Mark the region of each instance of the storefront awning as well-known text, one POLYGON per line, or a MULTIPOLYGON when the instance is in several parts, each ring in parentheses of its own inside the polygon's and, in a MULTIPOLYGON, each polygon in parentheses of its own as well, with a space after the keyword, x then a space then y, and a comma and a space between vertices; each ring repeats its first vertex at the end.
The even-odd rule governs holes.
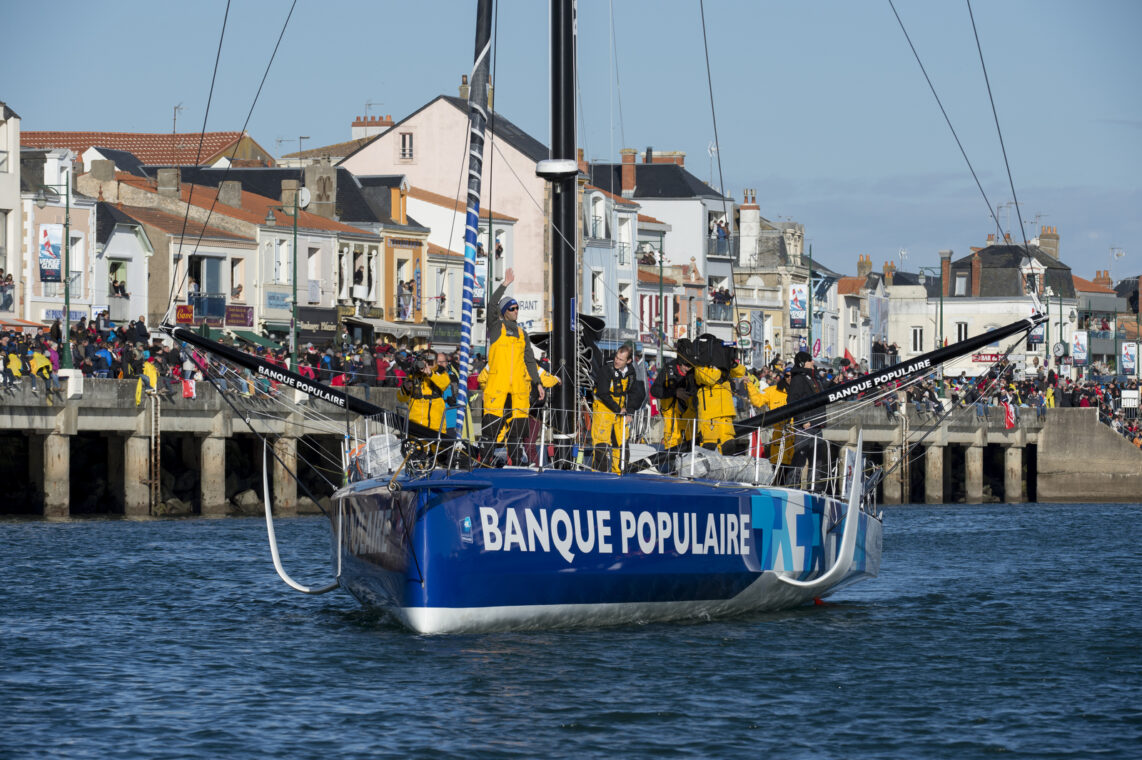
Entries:
POLYGON ((283 347, 276 342, 249 330, 232 329, 231 331, 235 337, 252 344, 262 346, 269 349, 278 350, 283 347))
POLYGON ((396 338, 413 337, 427 337, 431 335, 432 330, 430 325, 424 325, 396 323, 381 319, 368 318, 364 317, 351 316, 344 318, 346 322, 370 326, 377 335, 390 335, 396 338))
POLYGON ((280 323, 266 322, 264 325, 264 329, 270 332, 277 332, 290 333, 290 323, 280 323))
POLYGON ((20 332, 27 330, 37 330, 45 326, 44 324, 25 320, 13 317, 0 317, 0 328, 7 330, 12 330, 20 332))

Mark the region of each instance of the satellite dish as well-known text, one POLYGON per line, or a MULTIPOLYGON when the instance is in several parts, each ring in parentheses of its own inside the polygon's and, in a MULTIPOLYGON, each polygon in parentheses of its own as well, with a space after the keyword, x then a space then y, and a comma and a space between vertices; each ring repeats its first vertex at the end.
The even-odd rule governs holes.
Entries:
POLYGON ((311 192, 306 188, 303 187, 298 190, 297 203, 297 207, 303 209, 307 207, 311 200, 311 192))

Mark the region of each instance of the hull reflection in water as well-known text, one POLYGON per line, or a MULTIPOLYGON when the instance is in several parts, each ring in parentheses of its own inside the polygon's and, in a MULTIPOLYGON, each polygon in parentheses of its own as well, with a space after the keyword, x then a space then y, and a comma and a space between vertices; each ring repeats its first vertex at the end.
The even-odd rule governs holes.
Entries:
POLYGON ((388 479, 365 480, 338 492, 331 517, 335 565, 341 584, 364 604, 385 609, 413 631, 435 633, 562 627, 710 618, 798 606, 879 572, 882 522, 856 504, 796 490, 635 475, 508 469, 398 478, 399 490, 390 493, 388 479), (847 527, 851 534, 849 551, 842 546, 847 527))

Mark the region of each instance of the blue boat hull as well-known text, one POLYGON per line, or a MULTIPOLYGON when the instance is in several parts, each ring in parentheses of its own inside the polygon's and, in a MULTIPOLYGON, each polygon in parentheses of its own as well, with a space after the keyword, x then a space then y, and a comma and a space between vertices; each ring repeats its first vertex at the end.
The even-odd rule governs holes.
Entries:
POLYGON ((600 625, 715 617, 798 606, 879 571, 882 532, 880 520, 858 509, 857 540, 851 567, 824 590, 791 585, 778 576, 806 582, 823 576, 837 559, 847 504, 796 490, 637 475, 505 469, 399 478, 400 491, 390 493, 387 479, 359 482, 339 491, 331 517, 335 567, 341 584, 365 605, 385 608, 415 632, 436 633, 600 625))

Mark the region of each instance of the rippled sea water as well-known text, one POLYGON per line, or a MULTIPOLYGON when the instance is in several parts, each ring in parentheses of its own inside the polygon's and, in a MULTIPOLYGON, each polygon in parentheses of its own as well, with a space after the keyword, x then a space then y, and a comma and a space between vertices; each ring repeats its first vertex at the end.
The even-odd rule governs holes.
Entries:
MULTIPOLYGON (((263 521, 252 519, 166 521, 0 522, 0 757, 106 758, 328 757, 820 757, 825 758, 1142 757, 1142 505, 953 506, 887 508, 882 577, 844 591, 827 605, 714 623, 454 637, 418 637, 361 608, 344 592, 308 598, 282 585, 271 566, 263 521)), ((301 518, 277 522, 284 563, 296 580, 316 586, 328 579, 328 531, 322 518, 301 518)))

